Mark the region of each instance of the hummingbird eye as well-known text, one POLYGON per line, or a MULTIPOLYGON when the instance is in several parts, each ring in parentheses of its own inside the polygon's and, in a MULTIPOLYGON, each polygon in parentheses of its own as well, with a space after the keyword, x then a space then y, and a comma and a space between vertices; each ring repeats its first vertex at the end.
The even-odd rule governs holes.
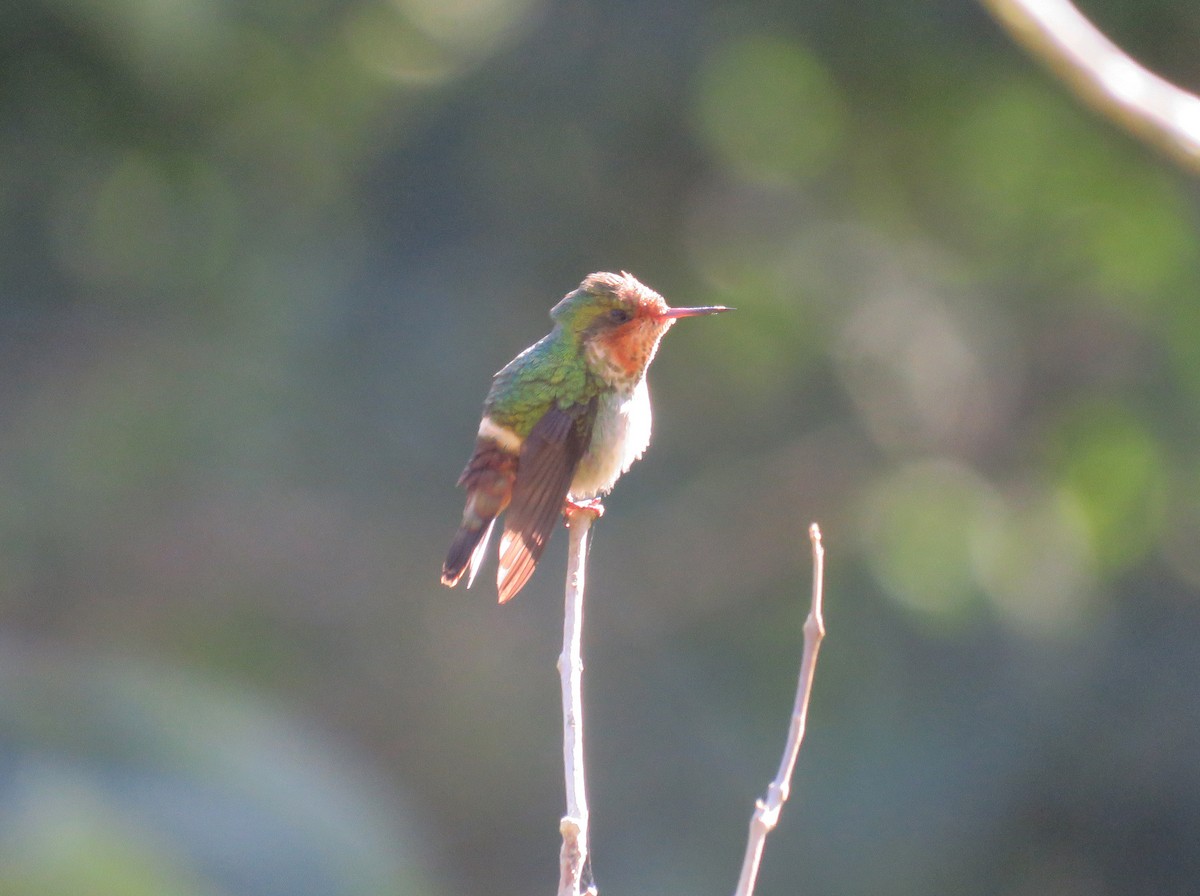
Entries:
POLYGON ((632 319, 632 314, 627 310, 623 308, 614 308, 608 312, 608 317, 610 321, 616 324, 622 324, 627 322, 632 319))

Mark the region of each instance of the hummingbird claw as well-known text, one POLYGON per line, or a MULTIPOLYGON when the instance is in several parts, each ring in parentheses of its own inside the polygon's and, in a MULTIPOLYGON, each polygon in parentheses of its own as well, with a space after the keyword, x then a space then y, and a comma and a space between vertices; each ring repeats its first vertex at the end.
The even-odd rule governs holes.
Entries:
POLYGON ((568 528, 574 513, 587 513, 592 515, 593 520, 601 517, 604 513, 604 507, 599 497, 575 501, 569 498, 564 500, 563 514, 568 528))

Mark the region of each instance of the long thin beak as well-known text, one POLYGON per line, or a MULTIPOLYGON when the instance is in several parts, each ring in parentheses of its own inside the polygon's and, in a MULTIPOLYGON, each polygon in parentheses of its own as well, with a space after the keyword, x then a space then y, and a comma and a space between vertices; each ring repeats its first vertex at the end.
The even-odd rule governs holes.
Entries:
POLYGON ((668 308, 657 316, 661 318, 679 318, 720 313, 735 310, 735 309, 723 306, 707 306, 703 307, 677 308, 668 308))

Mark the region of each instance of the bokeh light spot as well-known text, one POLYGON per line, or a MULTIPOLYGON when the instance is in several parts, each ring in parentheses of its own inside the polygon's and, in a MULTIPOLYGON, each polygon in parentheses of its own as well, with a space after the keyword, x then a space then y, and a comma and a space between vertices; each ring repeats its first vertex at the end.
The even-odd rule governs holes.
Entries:
POLYGON ((927 259, 919 276, 906 275, 902 267, 896 268, 890 278, 867 287, 871 292, 845 324, 834 351, 839 373, 862 421, 877 443, 888 450, 923 448, 963 450, 981 445, 1008 420, 1022 373, 1021 357, 1008 338, 1004 319, 967 296, 938 295, 943 286, 929 279, 935 266, 927 259))
POLYGON ((813 54, 798 43, 774 37, 756 36, 735 40, 718 50, 701 73, 696 104, 696 125, 703 140, 720 160, 750 180, 787 183, 806 179, 822 171, 834 157, 844 135, 843 104, 833 79, 813 54))
POLYGON ((434 85, 452 78, 461 69, 461 61, 418 29, 395 9, 381 6, 368 6, 354 11, 344 27, 344 36, 353 57, 367 70, 390 80, 412 85, 434 85))
POLYGON ((536 0, 395 0, 396 5, 415 26, 443 46, 473 52, 489 49, 525 22, 536 6, 536 0))
POLYGON ((1075 408, 1050 436, 1051 462, 1061 488, 1079 505, 1097 562, 1110 571, 1119 571, 1140 560, 1158 539, 1164 517, 1167 476, 1163 451, 1145 426, 1120 406, 1107 403, 1091 403, 1075 408))
POLYGON ((175 285, 190 273, 213 274, 227 264, 235 242, 236 200, 224 179, 213 167, 199 159, 183 158, 168 159, 132 150, 95 169, 85 164, 67 173, 57 197, 57 245, 61 265, 82 283, 99 286, 140 286, 175 285))
POLYGON ((859 524, 865 537, 867 557, 873 572, 888 594, 906 607, 934 618, 954 619, 965 614, 980 601, 973 570, 973 546, 980 532, 992 524, 1001 504, 993 489, 965 465, 949 460, 938 459, 915 462, 886 475, 870 488, 861 504, 859 524))
POLYGON ((977 538, 973 552, 975 569, 979 580, 1002 618, 1014 627, 1032 633, 1051 634, 1063 632, 1079 622, 1094 601, 1094 563, 1083 514, 1076 502, 1063 493, 1039 494, 1036 499, 1015 502, 1002 513, 991 516, 977 538))

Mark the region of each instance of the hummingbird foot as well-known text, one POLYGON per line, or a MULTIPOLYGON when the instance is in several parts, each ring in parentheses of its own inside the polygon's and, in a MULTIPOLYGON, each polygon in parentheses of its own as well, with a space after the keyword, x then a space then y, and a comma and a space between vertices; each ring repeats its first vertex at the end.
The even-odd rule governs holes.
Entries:
POLYGON ((563 514, 568 528, 574 513, 586 513, 591 515, 593 520, 600 518, 604 513, 604 507, 599 497, 576 501, 569 498, 564 499, 563 514))

